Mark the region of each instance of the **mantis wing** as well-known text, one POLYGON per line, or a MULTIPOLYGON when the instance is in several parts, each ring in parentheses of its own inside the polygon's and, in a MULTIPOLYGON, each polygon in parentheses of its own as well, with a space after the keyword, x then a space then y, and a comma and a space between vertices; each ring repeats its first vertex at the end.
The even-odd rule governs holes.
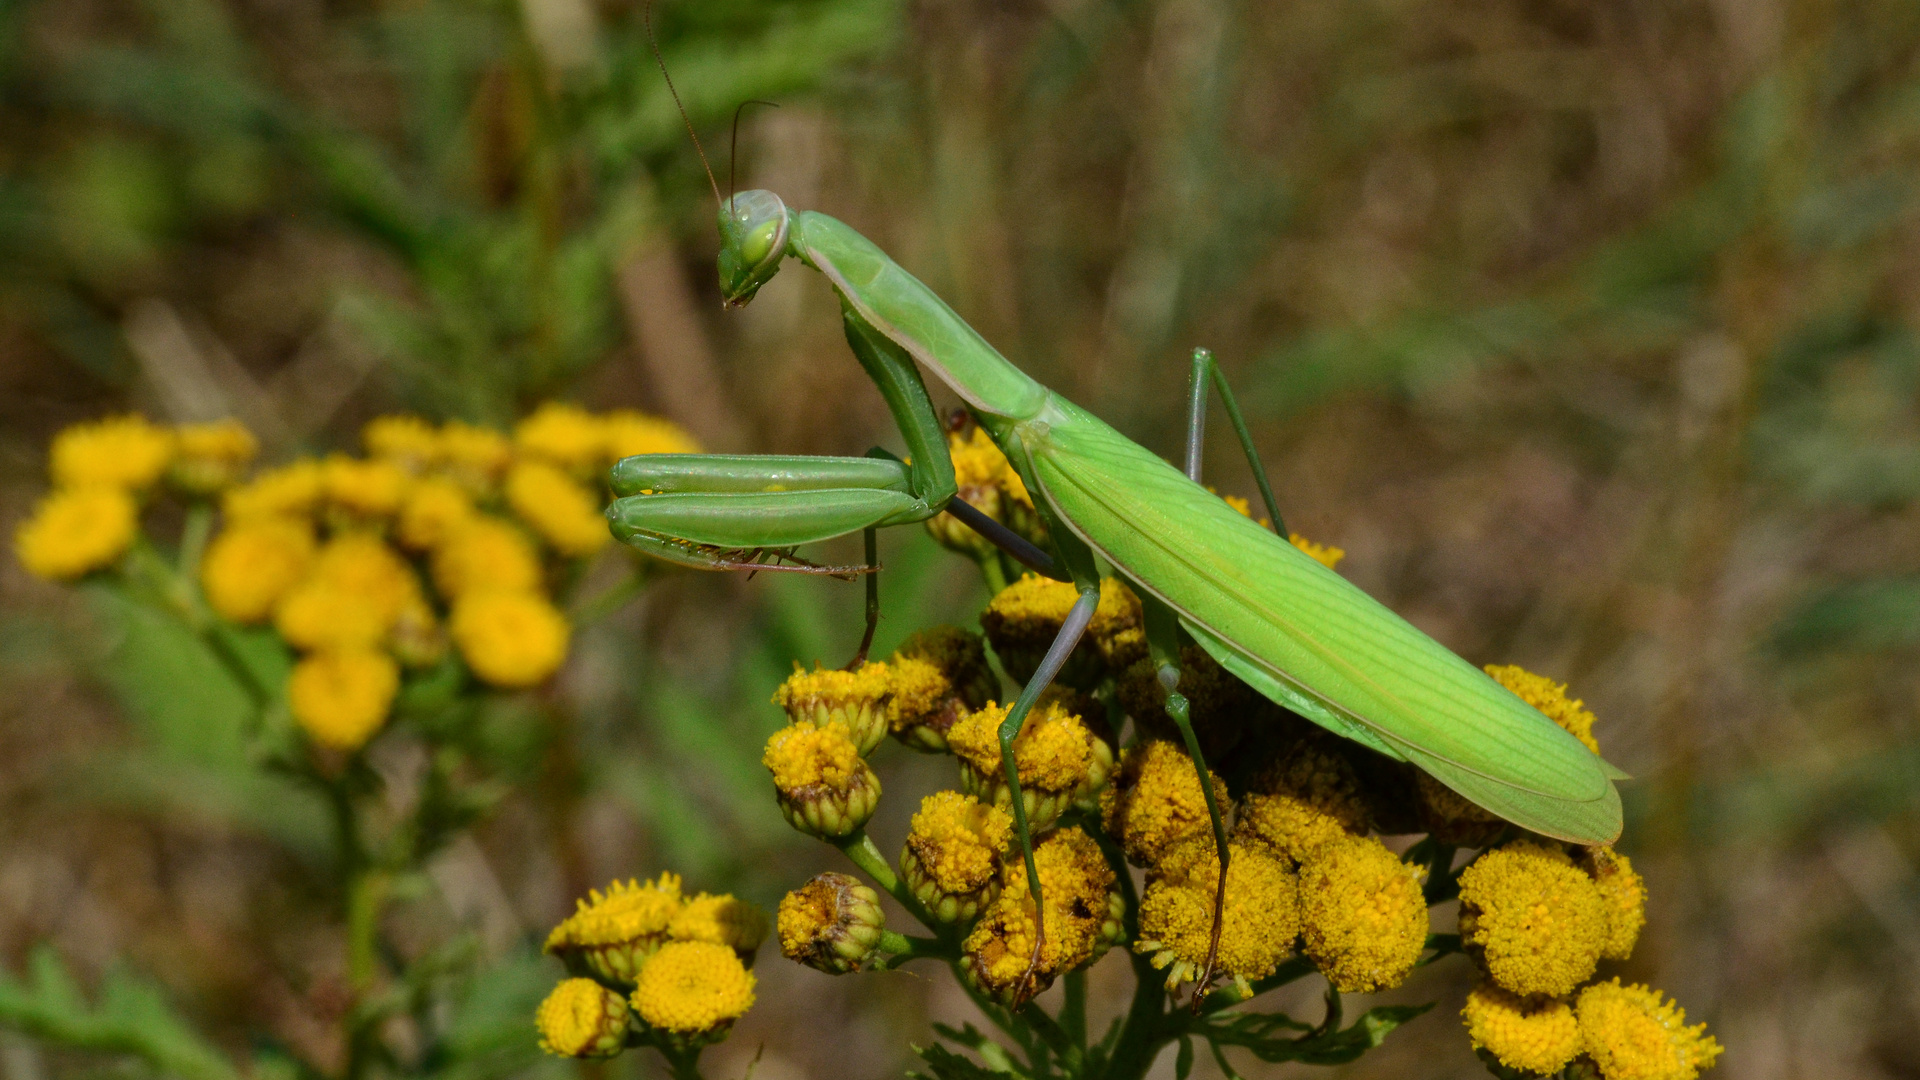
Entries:
POLYGON ((1610 778, 1622 775, 1535 709, 1360 590, 1091 415, 1055 396, 1042 422, 1017 425, 1034 476, 1048 499, 1071 529, 1127 576, 1168 604, 1211 656, 1268 696, 1334 731, 1416 765, 1475 803, 1530 830, 1582 844, 1611 843, 1622 830, 1621 804, 1610 778))

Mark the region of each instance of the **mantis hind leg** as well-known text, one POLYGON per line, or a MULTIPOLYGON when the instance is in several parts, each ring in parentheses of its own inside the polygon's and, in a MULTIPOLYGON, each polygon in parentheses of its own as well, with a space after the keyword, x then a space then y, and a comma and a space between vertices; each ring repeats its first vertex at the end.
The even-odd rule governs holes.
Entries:
POLYGON ((1027 999, 1045 947, 1044 901, 1019 779, 1013 743, 1038 698, 1052 683, 1080 640, 1091 621, 1099 602, 1098 581, 1079 582, 1079 594, 1050 647, 997 731, 1004 773, 1010 792, 1010 807, 1024 860, 1030 895, 1034 901, 1035 945, 1028 966, 1016 990, 1016 999, 1027 999))
POLYGON ((1186 468, 1187 477, 1200 483, 1202 450, 1209 383, 1218 391, 1254 476, 1274 530, 1284 538, 1287 534, 1271 485, 1242 413, 1229 385, 1210 350, 1197 347, 1193 352, 1193 364, 1190 384, 1186 468))

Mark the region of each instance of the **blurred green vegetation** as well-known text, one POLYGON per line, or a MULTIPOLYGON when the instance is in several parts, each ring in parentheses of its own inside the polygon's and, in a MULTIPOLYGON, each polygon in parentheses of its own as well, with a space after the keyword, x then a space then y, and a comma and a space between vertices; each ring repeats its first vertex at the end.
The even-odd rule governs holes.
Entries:
MULTIPOLYGON (((1150 445, 1173 452, 1188 345, 1213 347, 1248 401, 1291 524, 1352 552, 1343 571, 1476 662, 1514 660, 1568 682, 1598 710, 1608 755, 1634 771, 1626 842, 1654 886, 1653 933, 1625 974, 1669 988, 1728 1043, 1727 1076, 1904 1076, 1920 1069, 1920 805, 1920 342, 1920 7, 1905 0, 1702 0, 1643 6, 1524 0, 1227 5, 1188 0, 908 3, 898 0, 702 0, 654 11, 661 50, 724 185, 729 118, 750 97, 780 102, 741 121, 739 179, 846 218, 933 285, 1010 357, 1150 445)), ((65 421, 133 407, 181 421, 237 412, 281 455, 348 444, 362 419, 397 408, 500 424, 549 395, 668 411, 719 448, 856 453, 889 437, 818 280, 783 274, 744 314, 722 316, 711 280, 711 197, 629 0, 0 0, 0 519, 17 520, 40 490, 45 440, 65 421)), ((242 760, 233 695, 182 631, 109 596, 66 597, 5 568, 0 596, 0 967, 25 972, 34 943, 50 940, 91 983, 121 958, 155 978, 191 1022, 156 1018, 145 984, 113 977, 93 997, 70 989, 48 960, 0 988, 0 1015, 30 1031, 75 1024, 175 1075, 198 1075, 174 1033, 198 1029, 251 1068, 331 1068, 338 990, 320 807, 242 760)), ((457 863, 480 907, 461 908, 422 883, 401 937, 422 957, 492 917, 510 929, 468 962, 452 1014, 421 1018, 408 1069, 481 1078, 534 1068, 520 1019, 547 984, 531 949, 582 888, 667 867, 768 903, 803 876, 756 764, 773 685, 795 660, 836 662, 858 636, 856 595, 834 583, 676 576, 580 639, 558 711, 520 703, 481 719, 481 753, 516 787, 457 863)), ((767 971, 766 999, 736 1045, 764 1039, 770 1072, 895 1071, 924 1029, 927 989, 889 999, 767 971), (832 1046, 814 1045, 815 1015, 849 1018, 832 1046)), ((919 624, 969 609, 972 584, 918 536, 888 538, 884 647, 919 624)), ((1371 1074, 1475 1075, 1439 1009, 1355 1068, 1371 1074)), ((1213 472, 1222 491, 1252 493, 1243 468, 1218 441, 1213 472)), ((64 1077, 99 1059, 44 1055, 33 1068, 64 1077)), ((1437 973, 1404 1000, 1463 993, 1437 973)))

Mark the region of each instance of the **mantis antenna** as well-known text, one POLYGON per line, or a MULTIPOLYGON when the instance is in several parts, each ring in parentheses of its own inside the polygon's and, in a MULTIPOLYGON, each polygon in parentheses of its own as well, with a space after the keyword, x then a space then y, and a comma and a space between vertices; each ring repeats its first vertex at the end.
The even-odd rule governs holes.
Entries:
POLYGON ((729 153, 729 184, 727 205, 731 207, 735 192, 735 172, 737 161, 737 146, 738 124, 741 114, 748 105, 760 105, 778 108, 778 103, 755 99, 748 99, 736 107, 732 123, 729 153))
POLYGON ((651 50, 690 137, 702 162, 717 204, 720 200, 719 190, 710 165, 688 115, 673 83, 660 51, 650 20, 652 0, 648 0, 643 7, 643 24, 651 50))

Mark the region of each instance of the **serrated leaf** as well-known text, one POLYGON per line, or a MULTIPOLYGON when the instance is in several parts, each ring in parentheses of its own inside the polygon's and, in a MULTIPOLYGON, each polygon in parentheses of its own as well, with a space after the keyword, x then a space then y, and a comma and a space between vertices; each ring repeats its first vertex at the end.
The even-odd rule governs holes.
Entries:
POLYGON ((203 1040, 173 1010, 157 987, 120 970, 106 976, 97 1004, 89 1004, 57 955, 44 945, 32 953, 27 981, 16 981, 0 971, 0 1024, 53 1044, 76 1049, 130 1055, 141 1059, 161 1074, 185 1080, 240 1080, 237 1072, 224 1055, 203 1040))
POLYGON ((1315 1065, 1334 1065, 1352 1061, 1368 1050, 1378 1046, 1392 1030, 1432 1008, 1432 1004, 1419 1006, 1381 1006, 1368 1011, 1347 1028, 1322 1032, 1282 1014, 1240 1014, 1194 1028, 1194 1033, 1209 1039, 1218 1058, 1222 1049, 1231 1045, 1246 1048, 1262 1061, 1273 1063, 1296 1061, 1315 1065), (1306 1031, 1297 1038, 1279 1037, 1281 1031, 1306 1031))
POLYGON ((1004 1071, 991 1070, 963 1056, 938 1045, 934 1044, 925 1047, 917 1046, 913 1048, 930 1069, 929 1073, 910 1072, 908 1076, 920 1080, 1000 1080, 1007 1075, 1026 1077, 1025 1073, 1010 1068, 1004 1071))

